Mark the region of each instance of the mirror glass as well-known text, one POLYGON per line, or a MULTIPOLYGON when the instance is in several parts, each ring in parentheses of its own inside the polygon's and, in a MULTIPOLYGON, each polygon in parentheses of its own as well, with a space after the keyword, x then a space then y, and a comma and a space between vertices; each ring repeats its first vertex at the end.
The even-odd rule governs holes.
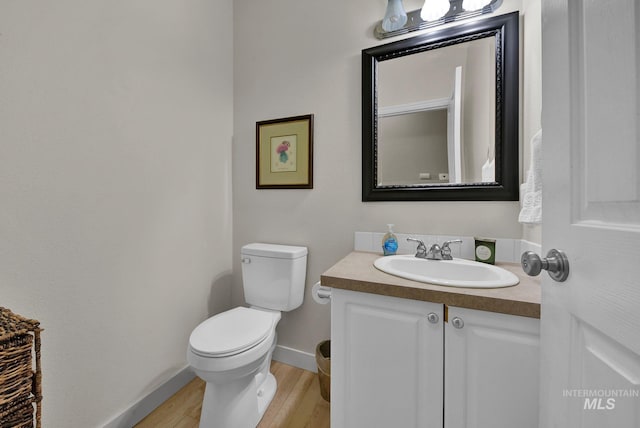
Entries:
POLYGON ((390 200, 518 200, 518 97, 519 87, 518 64, 518 12, 480 20, 380 46, 363 50, 363 201, 390 200))
POLYGON ((495 37, 489 37, 398 58, 392 61, 381 62, 378 67, 378 101, 377 186, 425 184, 436 185, 454 183, 494 182, 495 125, 495 37))

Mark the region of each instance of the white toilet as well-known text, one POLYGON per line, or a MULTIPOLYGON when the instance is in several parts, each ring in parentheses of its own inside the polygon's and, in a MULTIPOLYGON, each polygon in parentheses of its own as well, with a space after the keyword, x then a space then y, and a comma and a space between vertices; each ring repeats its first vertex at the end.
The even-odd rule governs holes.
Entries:
POLYGON ((242 272, 245 300, 251 307, 237 307, 209 318, 196 327, 191 334, 187 354, 187 359, 194 372, 207 383, 201 411, 200 428, 253 428, 258 424, 275 393, 277 387, 275 378, 269 371, 273 351, 276 345, 276 326, 281 316, 281 311, 292 311, 303 303, 306 273, 307 248, 303 247, 258 243, 244 245, 241 250, 242 272))

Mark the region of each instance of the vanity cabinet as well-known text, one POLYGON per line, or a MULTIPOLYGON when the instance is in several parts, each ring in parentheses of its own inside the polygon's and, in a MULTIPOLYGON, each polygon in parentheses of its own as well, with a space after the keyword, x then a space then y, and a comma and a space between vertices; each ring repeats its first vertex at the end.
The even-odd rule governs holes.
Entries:
POLYGON ((343 290, 333 288, 332 292, 331 313, 332 322, 331 329, 332 344, 331 359, 331 427, 336 428, 412 427, 429 428, 442 428, 443 414, 443 305, 427 302, 343 290))
POLYGON ((332 344, 331 427, 336 428, 380 427, 461 428, 471 427, 484 428, 538 427, 538 383, 539 319, 452 307, 446 307, 448 322, 444 322, 446 305, 333 288, 332 293, 332 344))
POLYGON ((448 322, 444 322, 444 428, 478 427, 483 428, 538 428, 539 354, 539 319, 462 308, 448 307, 448 322))

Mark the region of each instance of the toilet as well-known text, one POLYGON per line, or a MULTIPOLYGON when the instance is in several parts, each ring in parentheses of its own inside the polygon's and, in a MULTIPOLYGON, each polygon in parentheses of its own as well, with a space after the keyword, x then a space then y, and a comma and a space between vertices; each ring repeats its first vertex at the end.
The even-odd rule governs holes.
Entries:
POLYGON ((200 323, 190 335, 187 355, 187 359, 195 374, 206 382, 199 428, 251 428, 257 425, 275 394, 277 386, 275 378, 270 371, 271 358, 276 345, 276 326, 281 317, 281 312, 298 308, 303 303, 306 274, 307 247, 259 243, 253 243, 241 247, 241 258, 243 285, 246 303, 251 307, 238 307, 216 315, 200 323))

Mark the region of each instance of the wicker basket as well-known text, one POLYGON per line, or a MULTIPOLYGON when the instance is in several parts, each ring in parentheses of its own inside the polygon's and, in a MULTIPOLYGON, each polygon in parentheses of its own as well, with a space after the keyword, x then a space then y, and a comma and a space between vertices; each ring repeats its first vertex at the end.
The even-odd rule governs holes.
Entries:
POLYGON ((41 428, 41 402, 42 398, 41 387, 40 342, 40 329, 38 321, 24 318, 0 306, 0 428, 34 428, 34 419, 36 428, 41 428))

